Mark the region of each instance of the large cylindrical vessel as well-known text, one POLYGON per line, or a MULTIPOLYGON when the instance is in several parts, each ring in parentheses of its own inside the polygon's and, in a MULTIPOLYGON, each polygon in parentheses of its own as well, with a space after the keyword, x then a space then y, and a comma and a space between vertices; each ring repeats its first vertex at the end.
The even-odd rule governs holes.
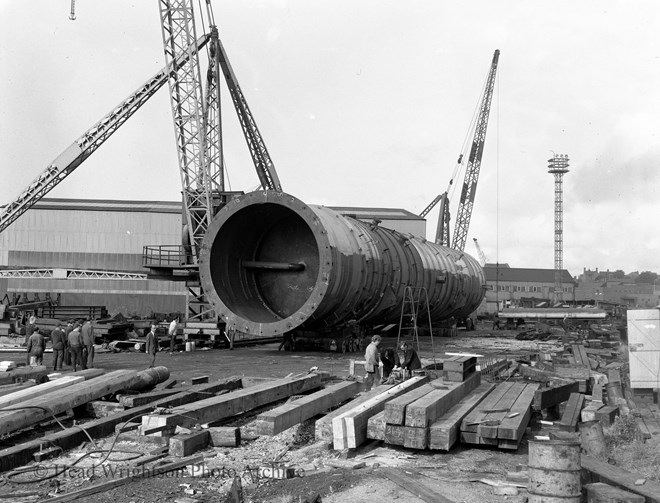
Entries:
POLYGON ((485 282, 483 271, 476 259, 460 251, 434 244, 423 239, 344 216, 327 207, 306 204, 289 194, 271 191, 260 191, 246 194, 229 202, 214 218, 203 241, 199 261, 200 279, 207 298, 228 327, 253 335, 274 336, 299 328, 308 330, 331 331, 356 323, 365 325, 398 323, 406 295, 406 287, 411 287, 414 298, 423 290, 428 297, 433 322, 469 316, 484 298, 485 282))

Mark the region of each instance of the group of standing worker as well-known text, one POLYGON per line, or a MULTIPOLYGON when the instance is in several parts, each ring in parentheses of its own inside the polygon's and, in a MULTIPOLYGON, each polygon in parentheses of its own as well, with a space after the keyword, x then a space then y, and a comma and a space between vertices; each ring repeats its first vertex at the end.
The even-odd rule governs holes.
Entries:
POLYGON ((365 390, 368 391, 372 388, 377 376, 379 369, 382 369, 382 375, 381 382, 385 382, 393 370, 403 369, 405 376, 409 376, 412 371, 417 370, 421 368, 421 361, 415 349, 407 342, 403 342, 399 347, 403 352, 403 360, 401 360, 396 349, 391 347, 385 348, 381 351, 379 348, 383 338, 379 335, 375 335, 371 337, 371 342, 367 347, 365 353, 365 368, 366 372, 365 383, 365 390))
MULTIPOLYGON (((74 371, 93 368, 95 355, 94 346, 94 332, 91 320, 87 319, 83 325, 79 322, 68 322, 64 328, 62 323, 58 323, 56 327, 51 333, 50 337, 53 350, 53 367, 55 371, 63 369, 63 365, 71 365, 74 371)), ((27 341, 27 364, 42 365, 46 341, 38 326, 32 326, 32 332, 27 341)))

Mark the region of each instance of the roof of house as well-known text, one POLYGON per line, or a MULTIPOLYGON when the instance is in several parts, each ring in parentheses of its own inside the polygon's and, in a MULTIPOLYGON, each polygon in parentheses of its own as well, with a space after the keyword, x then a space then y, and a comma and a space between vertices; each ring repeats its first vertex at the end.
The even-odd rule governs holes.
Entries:
MULTIPOLYGON (((554 283, 555 279, 555 269, 522 268, 500 267, 487 264, 484 268, 485 277, 488 282, 504 281, 515 282, 531 282, 554 283)), ((575 283, 574 279, 566 269, 562 270, 561 283, 575 283)))

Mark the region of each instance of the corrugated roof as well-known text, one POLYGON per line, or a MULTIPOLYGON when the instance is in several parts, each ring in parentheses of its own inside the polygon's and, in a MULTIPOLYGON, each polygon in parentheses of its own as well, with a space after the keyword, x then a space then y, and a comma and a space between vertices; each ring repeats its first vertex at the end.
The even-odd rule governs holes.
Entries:
MULTIPOLYGON (((492 266, 488 264, 483 269, 488 282, 504 281, 517 282, 531 282, 554 283, 555 279, 555 269, 520 268, 500 267, 492 266)), ((562 274, 561 283, 575 283, 574 279, 567 270, 563 269, 562 274)))
POLYGON ((44 198, 34 204, 33 208, 40 210, 67 210, 90 211, 144 212, 167 213, 181 213, 182 209, 182 202, 170 201, 146 201, 124 200, 106 200, 86 199, 44 198))
POLYGON ((404 209, 396 208, 369 208, 347 207, 337 207, 329 206, 329 208, 345 216, 352 216, 358 219, 372 219, 374 218, 392 220, 425 220, 425 219, 404 209))
MULTIPOLYGON (((96 211, 139 212, 174 213, 182 213, 182 202, 176 201, 148 201, 126 200, 90 199, 50 198, 44 198, 34 204, 33 209, 44 210, 63 210, 96 211)), ((401 220, 409 220, 424 221, 423 218, 404 209, 396 208, 370 208, 348 207, 329 207, 341 214, 364 220, 370 219, 401 220)))

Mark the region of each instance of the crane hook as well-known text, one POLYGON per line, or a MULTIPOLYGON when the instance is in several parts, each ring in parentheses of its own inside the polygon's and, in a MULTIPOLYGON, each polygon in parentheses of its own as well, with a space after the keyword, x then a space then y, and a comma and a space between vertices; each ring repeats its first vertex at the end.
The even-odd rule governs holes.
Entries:
POLYGON ((75 10, 75 0, 71 0, 71 9, 69 17, 69 19, 73 21, 74 20, 76 19, 75 10))

